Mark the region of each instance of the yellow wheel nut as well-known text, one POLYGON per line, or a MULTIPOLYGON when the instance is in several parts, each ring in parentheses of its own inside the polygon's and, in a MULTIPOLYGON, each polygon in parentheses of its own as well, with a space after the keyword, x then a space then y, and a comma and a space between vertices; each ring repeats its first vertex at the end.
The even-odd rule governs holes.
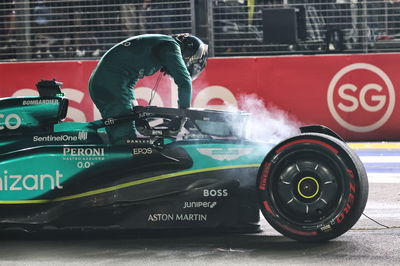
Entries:
POLYGON ((314 197, 318 194, 319 190, 319 184, 317 180, 313 177, 305 176, 307 177, 303 177, 298 183, 297 188, 299 190, 297 190, 300 196, 307 199, 310 199, 314 197))

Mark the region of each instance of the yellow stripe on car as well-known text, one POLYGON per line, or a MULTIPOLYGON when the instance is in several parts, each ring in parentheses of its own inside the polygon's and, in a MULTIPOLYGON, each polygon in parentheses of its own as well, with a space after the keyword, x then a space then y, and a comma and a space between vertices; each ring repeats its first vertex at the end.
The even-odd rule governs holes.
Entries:
POLYGON ((1 200, 0 204, 39 204, 64 201, 81 198, 100 194, 118 190, 121 189, 138 185, 152 182, 171 178, 199 173, 206 172, 231 169, 244 168, 259 167, 259 164, 248 164, 244 165, 236 165, 215 167, 199 169, 167 174, 146 178, 117 185, 109 187, 98 189, 86 192, 73 195, 66 196, 53 199, 31 200, 13 200, 9 201, 5 200, 1 200))

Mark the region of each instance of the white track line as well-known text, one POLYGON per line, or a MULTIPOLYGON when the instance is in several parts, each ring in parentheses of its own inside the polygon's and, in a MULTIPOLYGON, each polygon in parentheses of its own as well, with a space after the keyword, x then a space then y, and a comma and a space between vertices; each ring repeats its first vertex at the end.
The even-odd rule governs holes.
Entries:
POLYGON ((399 173, 395 174, 387 173, 368 173, 368 179, 369 183, 383 183, 400 184, 400 175, 399 173))
POLYGON ((361 161, 364 163, 399 163, 399 168, 400 166, 400 156, 360 156, 361 161))

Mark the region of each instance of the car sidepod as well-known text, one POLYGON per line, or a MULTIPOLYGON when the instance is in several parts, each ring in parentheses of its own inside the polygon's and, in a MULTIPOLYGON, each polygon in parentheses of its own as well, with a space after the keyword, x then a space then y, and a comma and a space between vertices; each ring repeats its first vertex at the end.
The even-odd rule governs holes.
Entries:
POLYGON ((202 229, 235 230, 250 232, 259 229, 259 213, 255 182, 259 166, 265 154, 265 147, 260 149, 259 145, 251 143, 242 144, 238 143, 201 141, 196 143, 183 141, 170 145, 168 149, 181 148, 186 153, 193 163, 191 167, 182 171, 173 173, 151 184, 155 189, 162 188, 167 192, 163 196, 147 202, 146 206, 137 206, 136 210, 131 212, 132 216, 125 221, 135 226, 141 224, 141 228, 177 228, 202 229))

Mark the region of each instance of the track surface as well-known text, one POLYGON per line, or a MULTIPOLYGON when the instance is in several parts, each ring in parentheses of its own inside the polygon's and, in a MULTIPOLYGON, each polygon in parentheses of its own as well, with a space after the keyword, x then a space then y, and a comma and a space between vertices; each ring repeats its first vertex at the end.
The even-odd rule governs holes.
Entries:
POLYGON ((359 221, 349 232, 334 240, 321 244, 302 244, 283 237, 271 228, 265 221, 260 222, 264 232, 249 235, 237 234, 221 235, 190 234, 174 235, 166 233, 161 235, 115 234, 86 234, 72 235, 60 234, 29 238, 25 236, 4 236, 0 241, 0 265, 123 265, 271 265, 384 265, 399 265, 400 261, 400 143, 349 143, 357 152, 366 166, 370 183, 370 192, 365 214, 376 222, 363 215, 359 221))

